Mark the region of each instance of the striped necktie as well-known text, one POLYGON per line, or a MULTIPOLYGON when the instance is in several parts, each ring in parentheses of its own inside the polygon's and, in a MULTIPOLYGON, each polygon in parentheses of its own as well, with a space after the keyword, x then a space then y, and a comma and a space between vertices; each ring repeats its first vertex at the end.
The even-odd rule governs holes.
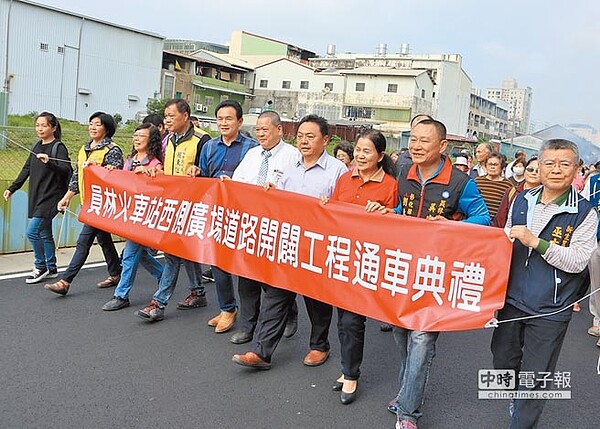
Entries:
POLYGON ((259 168, 257 183, 257 185, 264 185, 266 182, 268 170, 268 166, 269 162, 268 160, 272 155, 273 154, 269 151, 263 151, 262 154, 262 160, 261 164, 259 168))

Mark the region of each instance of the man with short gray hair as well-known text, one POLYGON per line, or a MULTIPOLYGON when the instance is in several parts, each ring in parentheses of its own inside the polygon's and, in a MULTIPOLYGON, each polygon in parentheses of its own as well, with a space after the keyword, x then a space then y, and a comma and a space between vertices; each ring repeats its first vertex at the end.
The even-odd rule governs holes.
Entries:
POLYGON ((478 164, 476 165, 470 170, 469 175, 473 179, 477 177, 484 176, 487 174, 485 167, 487 160, 490 156, 494 150, 490 143, 485 142, 480 144, 477 146, 475 154, 478 164))
MULTIPOLYGON (((570 307, 584 295, 589 283, 588 262, 597 245, 596 236, 598 222, 597 215, 592 205, 576 191, 571 184, 576 174, 579 155, 577 145, 567 140, 553 139, 544 142, 539 152, 539 172, 542 185, 519 194, 515 199, 510 210, 506 226, 510 238, 514 240, 509 280, 505 306, 498 313, 499 326, 495 329, 491 344, 494 368, 504 370, 513 370, 518 380, 518 371, 531 373, 536 376, 532 387, 519 385, 519 390, 540 392, 548 388, 542 378, 543 374, 554 374, 561 348, 572 314, 570 307)), ((509 406, 511 429, 533 428, 537 425, 545 404, 545 399, 514 399, 509 406)))

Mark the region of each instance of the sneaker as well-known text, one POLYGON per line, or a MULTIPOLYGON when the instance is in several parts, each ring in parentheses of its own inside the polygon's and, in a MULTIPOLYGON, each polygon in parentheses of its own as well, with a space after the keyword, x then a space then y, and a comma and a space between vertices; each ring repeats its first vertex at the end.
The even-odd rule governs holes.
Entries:
POLYGON ((387 407, 387 410, 393 414, 397 414, 397 410, 396 399, 392 399, 394 400, 390 401, 387 407))
POLYGON ((156 300, 152 300, 150 304, 144 308, 136 311, 135 315, 145 320, 150 322, 159 321, 164 319, 164 308, 161 308, 156 300))
POLYGON ((414 422, 407 420, 398 420, 396 424, 395 429, 417 429, 417 424, 414 422))
POLYGON ((199 294, 193 290, 184 300, 178 303, 177 308, 180 309, 191 309, 196 308, 203 307, 207 306, 207 300, 206 296, 204 292, 199 294))
POLYGON ((129 300, 125 298, 117 297, 113 297, 113 299, 112 299, 103 305, 102 310, 107 311, 114 311, 122 309, 128 307, 130 304, 129 300))
POLYGON ((29 276, 24 280, 28 284, 32 284, 40 282, 46 278, 48 277, 49 271, 46 269, 40 269, 34 268, 30 276, 29 276))
POLYGON ((202 273, 202 283, 206 283, 215 282, 214 278, 212 274, 212 270, 210 268, 202 273))
POLYGON ((53 279, 58 277, 58 273, 56 268, 48 271, 48 273, 46 277, 48 279, 53 279))

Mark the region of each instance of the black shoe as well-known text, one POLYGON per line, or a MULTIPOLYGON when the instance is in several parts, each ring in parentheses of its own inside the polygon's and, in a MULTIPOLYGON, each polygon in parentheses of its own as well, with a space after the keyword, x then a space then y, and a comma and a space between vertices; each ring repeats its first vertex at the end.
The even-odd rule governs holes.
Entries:
POLYGON ((28 284, 32 284, 40 282, 45 279, 47 278, 50 273, 47 269, 40 269, 34 268, 30 276, 29 276, 24 280, 28 284))
POLYGON ((332 391, 341 391, 343 386, 343 382, 336 381, 332 386, 332 391))
POLYGON ((241 331, 238 331, 233 334, 230 339, 230 342, 234 344, 243 344, 247 343, 251 341, 253 337, 253 335, 254 334, 241 331))
POLYGON ((207 269, 209 270, 204 271, 201 276, 202 278, 202 283, 208 283, 215 282, 211 269, 207 269))
POLYGON ((114 311, 129 307, 130 303, 128 299, 121 298, 119 297, 113 297, 113 299, 112 299, 103 305, 102 310, 107 311, 114 311))
POLYGON ((285 327, 283 335, 285 338, 289 338, 293 336, 297 331, 298 327, 297 319, 292 319, 294 320, 288 320, 285 327))
POLYGON ((345 392, 341 389, 341 395, 340 397, 342 404, 346 405, 352 403, 356 398, 356 393, 358 389, 358 382, 353 392, 345 392))
POLYGON ((385 323, 382 323, 380 326, 380 331, 384 332, 388 332, 392 331, 393 327, 389 324, 385 323))

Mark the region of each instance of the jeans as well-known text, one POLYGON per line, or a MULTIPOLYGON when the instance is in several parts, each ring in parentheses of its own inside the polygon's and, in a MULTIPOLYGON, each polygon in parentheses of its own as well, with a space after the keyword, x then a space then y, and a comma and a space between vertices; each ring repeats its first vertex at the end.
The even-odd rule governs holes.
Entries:
MULTIPOLYGON (((502 323, 495 329, 492 338, 491 347, 494 369, 514 369, 518 378, 519 371, 526 371, 535 374, 536 380, 533 388, 519 385, 519 390, 541 390, 541 380, 537 380, 540 373, 554 373, 567 329, 570 321, 553 321, 543 317, 502 323)), ((510 429, 536 428, 546 402, 542 399, 516 399, 514 403, 514 410, 509 424, 510 429)), ((529 316, 530 315, 506 303, 504 308, 500 310, 497 317, 499 321, 529 316)))
POLYGON ((233 285, 233 280, 231 274, 228 273, 213 265, 211 269, 215 282, 218 302, 220 310, 226 312, 232 312, 236 310, 237 304, 235 297, 233 285))
POLYGON ((415 331, 394 327, 393 331, 395 340, 399 348, 400 356, 400 367, 398 379, 399 385, 399 391, 396 398, 398 420, 408 420, 415 423, 422 415, 420 408, 424 401, 424 394, 432 361, 435 355, 435 344, 440 332, 429 332, 415 331))
POLYGON ((159 282, 158 289, 152 297, 162 307, 166 306, 176 286, 181 265, 185 268, 189 281, 189 289, 198 294, 204 294, 204 287, 201 283, 201 275, 202 273, 201 264, 184 259, 177 256, 165 253, 164 258, 165 261, 162 275, 159 282))
POLYGON ((111 234, 88 225, 84 224, 77 241, 76 248, 72 258, 66 270, 62 275, 62 279, 70 283, 72 282, 86 261, 95 238, 101 247, 107 265, 109 276, 118 276, 121 271, 121 266, 118 254, 113 243, 111 234))
POLYGON ((128 240, 123 248, 122 257, 122 266, 121 277, 118 285, 113 295, 123 299, 127 299, 136 277, 137 270, 139 263, 158 281, 160 281, 164 267, 151 255, 149 248, 128 240))
POLYGON ((55 244, 52 232, 52 218, 38 217, 34 217, 30 219, 26 232, 27 236, 32 245, 34 256, 34 265, 36 269, 43 271, 47 269, 53 271, 57 270, 55 251, 55 244))

